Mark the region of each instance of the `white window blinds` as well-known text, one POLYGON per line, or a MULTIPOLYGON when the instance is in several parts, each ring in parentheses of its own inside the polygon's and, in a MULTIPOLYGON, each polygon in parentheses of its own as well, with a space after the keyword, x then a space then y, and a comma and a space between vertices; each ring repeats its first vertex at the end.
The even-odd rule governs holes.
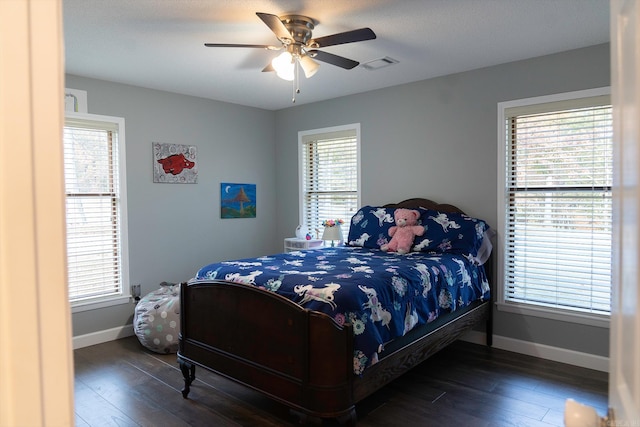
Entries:
POLYGON ((612 111, 608 96, 604 96, 506 109, 505 199, 504 302, 520 303, 590 314, 608 314, 610 310, 612 203, 611 195, 612 173, 612 111))
POLYGON ((343 219, 342 232, 345 239, 347 238, 351 218, 358 208, 359 199, 358 170, 358 142, 355 128, 349 130, 332 132, 306 136, 301 139, 302 181, 302 219, 310 231, 318 230, 320 237, 323 230, 322 221, 332 219, 343 219))
POLYGON ((123 123, 73 118, 66 118, 64 130, 64 161, 66 200, 67 249, 68 265, 69 298, 72 303, 122 295, 124 286, 124 277, 126 270, 126 257, 123 257, 123 210, 125 206, 122 193, 120 154, 119 133, 123 123))

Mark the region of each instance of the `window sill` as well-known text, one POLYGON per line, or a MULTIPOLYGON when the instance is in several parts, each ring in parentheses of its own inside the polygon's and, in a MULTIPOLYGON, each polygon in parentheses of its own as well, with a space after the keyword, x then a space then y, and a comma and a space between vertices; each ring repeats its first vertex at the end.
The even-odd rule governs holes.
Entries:
POLYGON ((610 316, 582 313, 571 312, 566 310, 556 309, 513 303, 497 302, 496 306, 499 311, 507 312, 537 317, 592 326, 604 328, 609 328, 610 322, 610 316))
POLYGON ((77 302, 72 304, 71 309, 72 314, 75 313, 93 310, 118 305, 128 304, 131 300, 130 296, 117 296, 98 300, 84 301, 77 302))

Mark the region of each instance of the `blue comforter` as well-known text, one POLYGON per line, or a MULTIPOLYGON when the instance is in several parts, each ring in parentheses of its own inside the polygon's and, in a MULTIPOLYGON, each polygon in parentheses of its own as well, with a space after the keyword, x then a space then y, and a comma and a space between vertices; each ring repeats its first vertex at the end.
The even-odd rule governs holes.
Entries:
POLYGON ((306 308, 328 314, 340 324, 352 323, 354 332, 354 373, 361 374, 366 367, 376 362, 379 353, 388 342, 405 334, 416 326, 434 321, 439 315, 457 310, 477 300, 489 300, 489 284, 483 267, 461 255, 447 253, 434 255, 423 252, 413 252, 403 255, 365 248, 341 247, 292 252, 256 258, 222 262, 208 265, 199 270, 194 280, 221 279, 254 285, 280 294, 306 308))

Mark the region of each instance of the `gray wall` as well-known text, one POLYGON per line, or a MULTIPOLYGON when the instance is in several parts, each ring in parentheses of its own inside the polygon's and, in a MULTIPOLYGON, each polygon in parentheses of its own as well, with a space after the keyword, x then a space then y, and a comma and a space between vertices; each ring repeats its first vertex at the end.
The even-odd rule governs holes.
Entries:
MULTIPOLYGON (((156 288, 159 282, 187 280, 204 263, 281 251, 283 238, 291 236, 298 222, 297 135, 299 131, 361 122, 362 142, 362 203, 379 204, 420 196, 456 205, 495 226, 497 222, 497 102, 610 85, 609 44, 588 48, 466 72, 312 104, 298 106, 274 112, 67 75, 67 87, 88 90, 89 112, 126 117, 130 263, 132 283, 142 283, 144 294, 156 288), (198 145, 200 182, 195 185, 152 184, 151 141, 198 145), (219 215, 219 185, 220 181, 258 183, 258 218, 254 220, 220 220, 219 215), (265 225, 277 224, 277 229, 265 225)), ((608 329, 495 311, 495 334, 603 356, 608 355, 608 329)), ((130 324, 134 306, 125 306, 73 314, 74 336, 130 324)))
MULTIPOLYGON (((192 277, 198 268, 210 262, 272 253, 282 248, 282 241, 276 238, 276 230, 264 224, 272 224, 276 215, 275 158, 275 112, 75 76, 66 75, 66 87, 88 91, 88 113, 125 117, 128 209, 130 283, 140 283, 143 295, 156 289, 161 281, 185 281, 192 277), (198 146, 198 184, 154 184, 152 177, 152 142, 177 143, 198 146), (220 182, 252 183, 257 185, 257 219, 220 219, 220 182)), ((134 305, 129 304, 73 314, 73 332, 75 336, 131 324, 134 305)))
MULTIPOLYGON (((453 204, 495 226, 497 221, 497 102, 610 85, 609 48, 608 44, 427 80, 278 111, 276 115, 276 129, 278 208, 279 230, 281 235, 289 234, 298 222, 298 199, 297 170, 291 166, 297 163, 297 135, 299 131, 357 122, 361 123, 362 147, 362 204, 378 204, 397 201, 410 197, 424 197, 453 204)), ((495 334, 603 356, 608 355, 608 329, 581 325, 495 311, 495 334)))

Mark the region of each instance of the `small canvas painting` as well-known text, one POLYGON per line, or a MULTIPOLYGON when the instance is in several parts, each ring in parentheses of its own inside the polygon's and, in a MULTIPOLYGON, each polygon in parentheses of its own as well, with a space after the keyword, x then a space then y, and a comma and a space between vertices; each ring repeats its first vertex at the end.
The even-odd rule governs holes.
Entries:
POLYGON ((191 145, 173 144, 153 142, 153 162, 154 160, 153 179, 153 183, 197 183, 197 176, 198 172, 197 163, 197 151, 196 146, 191 145))
POLYGON ((221 218, 256 218, 256 184, 221 183, 220 194, 221 218))

